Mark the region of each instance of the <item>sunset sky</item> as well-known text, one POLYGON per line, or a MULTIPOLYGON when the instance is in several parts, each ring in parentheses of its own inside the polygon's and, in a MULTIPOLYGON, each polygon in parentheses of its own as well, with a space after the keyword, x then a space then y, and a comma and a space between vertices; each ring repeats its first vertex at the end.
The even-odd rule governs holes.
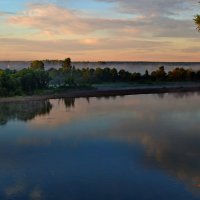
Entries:
POLYGON ((46 59, 62 59, 66 57, 70 57, 75 61, 99 61, 97 60, 114 61, 200 61, 200 34, 197 30, 193 22, 194 15, 200 12, 200 5, 197 0, 75 0, 0 0, 0 60, 23 60, 46 59))

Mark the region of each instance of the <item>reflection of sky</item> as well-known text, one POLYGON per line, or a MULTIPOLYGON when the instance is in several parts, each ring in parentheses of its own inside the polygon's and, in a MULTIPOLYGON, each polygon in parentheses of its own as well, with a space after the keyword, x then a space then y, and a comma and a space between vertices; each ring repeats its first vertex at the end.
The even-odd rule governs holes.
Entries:
POLYGON ((81 199, 80 195, 88 199, 101 199, 105 197, 105 199, 146 199, 194 199, 199 199, 197 194, 200 181, 200 163, 199 159, 200 147, 199 123, 200 119, 199 96, 195 94, 190 96, 180 96, 168 94, 163 96, 153 95, 142 95, 121 97, 106 99, 91 98, 89 102, 85 99, 76 99, 74 107, 66 108, 63 101, 51 100, 53 107, 49 115, 39 116, 28 122, 11 121, 7 125, 0 127, 0 178, 5 184, 0 184, 0 197, 10 197, 16 194, 19 199, 26 199, 27 195, 46 197, 57 195, 63 199, 66 194, 68 198, 81 199), (183 185, 187 185, 187 191, 183 185))

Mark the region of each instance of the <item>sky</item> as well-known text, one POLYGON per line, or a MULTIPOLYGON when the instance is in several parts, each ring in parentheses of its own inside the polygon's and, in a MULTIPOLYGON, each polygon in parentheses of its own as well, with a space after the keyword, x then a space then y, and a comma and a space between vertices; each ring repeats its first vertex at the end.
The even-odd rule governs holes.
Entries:
POLYGON ((197 0, 75 0, 0 0, 0 60, 24 60, 47 59, 63 59, 70 56, 73 61, 177 61, 192 62, 200 61, 200 34, 196 29, 193 19, 195 14, 200 13, 200 5, 197 0))

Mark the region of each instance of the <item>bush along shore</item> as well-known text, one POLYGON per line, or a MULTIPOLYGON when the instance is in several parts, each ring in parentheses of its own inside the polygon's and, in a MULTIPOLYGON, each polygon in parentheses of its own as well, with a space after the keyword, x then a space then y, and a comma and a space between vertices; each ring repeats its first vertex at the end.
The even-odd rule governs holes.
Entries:
POLYGON ((171 70, 173 71, 166 72, 163 66, 160 67, 156 70, 150 73, 146 70, 145 74, 136 73, 138 72, 131 73, 122 69, 118 71, 116 68, 95 68, 97 69, 89 68, 77 69, 71 64, 71 60, 72 59, 68 58, 61 62, 61 67, 58 69, 52 68, 47 71, 44 68, 44 63, 41 61, 33 61, 29 67, 18 71, 8 69, 4 70, 0 70, 0 97, 4 97, 21 96, 49 94, 53 95, 55 93, 70 91, 83 90, 88 90, 93 88, 97 85, 110 84, 114 87, 120 84, 127 84, 132 85, 137 84, 141 85, 141 84, 158 86, 166 83, 172 86, 177 84, 181 82, 187 84, 192 82, 195 87, 195 84, 200 83, 200 71, 194 71, 191 69, 178 68, 171 70))

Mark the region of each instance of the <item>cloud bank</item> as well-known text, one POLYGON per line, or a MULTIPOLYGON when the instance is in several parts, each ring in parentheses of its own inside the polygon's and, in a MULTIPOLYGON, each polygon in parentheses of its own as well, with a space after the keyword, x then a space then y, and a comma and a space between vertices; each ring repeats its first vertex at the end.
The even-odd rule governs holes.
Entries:
MULTIPOLYGON (((9 37, 2 36, 1 42, 0 52, 11 50, 10 47, 21 52, 27 51, 24 59, 31 59, 41 51, 46 52, 46 58, 52 57, 52 50, 59 59, 65 54, 73 53, 78 61, 80 54, 84 55, 80 59, 88 59, 89 54, 93 56, 89 61, 99 57, 94 55, 94 51, 101 52, 101 59, 103 56, 103 51, 109 51, 110 55, 110 60, 113 60, 115 52, 121 52, 121 54, 127 53, 128 57, 121 56, 121 59, 133 60, 138 59, 130 54, 143 52, 144 60, 167 60, 170 58, 164 56, 171 52, 173 59, 177 54, 177 61, 181 61, 185 54, 194 54, 194 49, 198 49, 198 43, 194 39, 198 40, 200 35, 196 30, 192 19, 198 4, 195 0, 185 1, 187 0, 122 0, 89 0, 85 1, 81 0, 77 2, 78 7, 72 6, 72 0, 62 1, 48 1, 46 0, 39 3, 37 1, 31 2, 27 1, 22 10, 16 10, 16 12, 8 15, 8 11, 4 11, 0 12, 0 18, 1 16, 5 19, 0 21, 6 28, 7 34, 14 31, 18 34, 13 34, 9 37), (101 2, 107 6, 102 10, 96 9, 101 2), (94 9, 88 5, 92 2, 94 9), (151 55, 154 51, 154 56, 151 55)), ((194 61, 198 61, 198 57, 191 56, 194 61)), ((8 54, 4 52, 4 57, 8 54)))

